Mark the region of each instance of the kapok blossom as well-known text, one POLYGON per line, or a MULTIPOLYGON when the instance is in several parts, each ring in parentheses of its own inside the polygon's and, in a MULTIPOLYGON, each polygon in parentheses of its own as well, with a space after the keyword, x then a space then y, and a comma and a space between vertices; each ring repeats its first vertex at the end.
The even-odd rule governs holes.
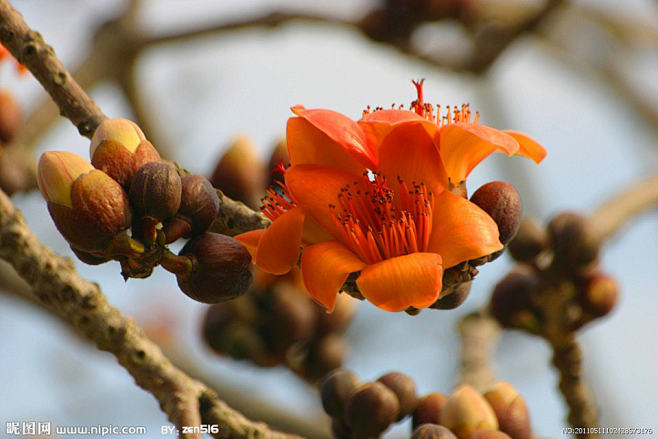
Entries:
POLYGON ((488 255, 502 249, 497 225, 488 214, 462 196, 447 189, 463 183, 470 172, 479 162, 495 151, 523 155, 539 162, 545 155, 545 149, 523 133, 496 130, 473 122, 467 106, 451 111, 442 118, 435 114, 431 106, 423 102, 422 83, 416 83, 419 98, 412 103, 412 110, 394 109, 368 112, 357 122, 330 110, 308 110, 301 106, 291 108, 297 116, 288 120, 287 141, 291 167, 285 171, 285 183, 277 190, 270 188, 261 210, 274 222, 268 229, 251 231, 235 237, 249 249, 256 264, 267 273, 284 274, 296 266, 302 246, 301 269, 305 285, 310 295, 329 310, 333 310, 338 292, 351 273, 358 273, 356 283, 362 295, 376 306, 389 311, 428 307, 441 298, 443 270, 468 260, 488 255))

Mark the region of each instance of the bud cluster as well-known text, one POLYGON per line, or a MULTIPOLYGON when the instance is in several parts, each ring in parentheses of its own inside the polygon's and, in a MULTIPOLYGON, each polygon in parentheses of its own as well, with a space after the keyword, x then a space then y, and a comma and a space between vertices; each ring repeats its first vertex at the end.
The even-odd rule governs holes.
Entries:
POLYGON ((248 360, 261 367, 273 367, 283 363, 308 382, 315 382, 328 372, 341 366, 347 350, 343 335, 350 323, 354 314, 353 302, 345 297, 339 298, 334 312, 329 314, 321 307, 313 302, 303 288, 298 269, 284 276, 274 276, 258 271, 255 286, 240 299, 224 304, 213 305, 208 310, 203 323, 202 333, 205 343, 216 353, 227 355, 235 359, 248 360))
POLYGON ((560 303, 563 329, 567 331, 573 331, 592 321, 609 313, 618 301, 618 285, 613 278, 602 271, 598 262, 599 240, 596 231, 584 216, 569 212, 556 215, 544 229, 531 219, 525 218, 515 238, 509 245, 510 254, 519 264, 495 287, 491 301, 491 312, 503 327, 521 329, 531 333, 540 334, 545 329, 547 306, 556 306, 558 290, 562 299, 560 303))
POLYGON ((324 377, 320 389, 323 408, 332 419, 332 432, 336 438, 379 438, 392 424, 412 416, 412 439, 479 439, 492 438, 531 439, 531 431, 528 410, 523 399, 509 383, 499 382, 482 395, 468 385, 458 386, 449 397, 440 393, 431 393, 418 398, 413 380, 402 373, 394 372, 383 375, 374 382, 363 383, 350 370, 338 369, 324 377))
POLYGON ((252 285, 251 258, 246 249, 233 238, 206 232, 217 215, 219 208, 219 197, 206 179, 197 175, 185 174, 172 164, 165 162, 137 125, 125 119, 108 119, 101 123, 92 137, 90 148, 91 163, 71 152, 47 152, 42 155, 38 167, 38 183, 56 226, 81 261, 95 265, 111 260, 120 260, 124 277, 148 277, 158 264, 176 275, 182 291, 193 299, 208 303, 222 302, 243 294, 252 285), (177 257, 166 246, 180 238, 192 238, 177 257))

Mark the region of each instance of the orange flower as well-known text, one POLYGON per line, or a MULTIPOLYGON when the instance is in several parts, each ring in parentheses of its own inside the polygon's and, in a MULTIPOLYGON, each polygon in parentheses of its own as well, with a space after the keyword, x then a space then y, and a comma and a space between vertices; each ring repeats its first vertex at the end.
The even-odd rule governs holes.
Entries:
POLYGON ((331 110, 308 110, 298 105, 291 110, 298 116, 288 120, 287 137, 291 166, 285 173, 285 183, 277 190, 270 188, 261 209, 274 222, 268 229, 248 232, 235 237, 249 249, 256 264, 265 271, 276 274, 286 273, 297 264, 302 246, 301 267, 306 288, 314 299, 331 311, 341 287, 352 272, 360 272, 356 284, 365 298, 386 311, 400 311, 409 307, 426 308, 440 298, 443 270, 464 261, 487 255, 502 249, 496 224, 484 211, 466 199, 447 190, 450 182, 462 182, 475 165, 494 151, 525 155, 539 162, 545 154, 544 149, 524 134, 500 131, 471 122, 467 106, 448 118, 438 119, 422 100, 422 82, 418 86, 419 99, 412 104, 413 111, 399 110, 380 110, 366 114, 357 122, 331 110))
POLYGON ((21 74, 25 73, 27 70, 27 68, 11 57, 11 55, 7 49, 1 44, 0 45, 0 61, 1 63, 3 59, 8 56, 13 59, 16 64, 17 71, 21 74))

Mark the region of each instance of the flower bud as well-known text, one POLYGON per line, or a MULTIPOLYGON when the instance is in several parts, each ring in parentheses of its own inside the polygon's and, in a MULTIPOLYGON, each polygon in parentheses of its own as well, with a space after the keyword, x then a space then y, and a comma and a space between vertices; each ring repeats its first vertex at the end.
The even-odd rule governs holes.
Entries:
POLYGON ((263 327, 263 336, 273 350, 282 353, 295 343, 309 340, 315 331, 315 314, 312 303, 291 285, 280 283, 274 286, 268 295, 269 303, 266 323, 263 327))
POLYGON ((443 407, 449 398, 441 393, 431 393, 419 399, 417 406, 413 414, 412 425, 414 430, 424 424, 439 424, 440 420, 440 414, 443 407))
POLYGON ((594 317, 601 317, 609 313, 617 303, 619 295, 619 289, 617 281, 612 277, 602 273, 593 273, 585 277, 579 284, 577 298, 584 312, 594 317))
POLYGON ((326 413, 332 417, 342 419, 344 414, 345 403, 351 395, 355 393, 361 384, 357 376, 349 370, 343 369, 336 369, 328 374, 324 377, 320 386, 320 393, 323 407, 326 413))
POLYGON ((78 259, 84 263, 90 265, 100 265, 111 260, 103 256, 85 252, 74 247, 70 246, 71 249, 78 259))
POLYGON ((341 419, 332 418, 331 425, 331 431, 335 439, 352 439, 350 430, 341 419))
POLYGON ((380 377, 376 380, 385 385, 395 393, 400 404, 399 420, 410 414, 415 410, 418 403, 418 398, 413 380, 408 376, 398 372, 391 372, 380 377))
POLYGON ((595 261, 598 255, 600 243, 598 233, 590 223, 588 219, 581 215, 575 213, 567 212, 558 215, 552 219, 547 228, 549 240, 553 249, 555 256, 554 263, 558 264, 564 268, 574 271, 584 267, 595 261))
POLYGON ((250 207, 254 208, 260 205, 260 198, 265 188, 265 179, 263 163, 258 156, 252 140, 248 137, 238 137, 232 144, 218 163, 210 179, 213 186, 219 189, 230 198, 241 201, 250 207))
MULTIPOLYGON (((178 273, 177 278, 180 289, 187 295, 193 299, 205 303, 218 303, 233 299, 242 295, 253 285, 253 279, 250 254, 239 242, 230 237, 214 233, 207 232, 187 242, 181 251, 179 255, 191 257, 193 264, 192 270, 187 273, 178 273)), ((162 265, 167 268, 165 260, 162 265)))
POLYGON ((182 192, 182 186, 181 179, 174 166, 164 162, 151 162, 142 166, 136 174, 131 184, 129 194, 130 200, 139 214, 152 217, 161 221, 175 214, 178 210, 181 204, 182 192))
POLYGON ((119 233, 130 226, 132 216, 126 194, 118 184, 103 172, 95 169, 87 162, 75 154, 64 152, 50 152, 44 154, 40 160, 38 174, 39 186, 44 197, 48 202, 48 209, 59 231, 72 246, 87 253, 102 252, 119 233))
POLYGON ((231 323, 235 321, 237 317, 233 308, 224 304, 216 304, 208 307, 202 326, 202 338, 211 349, 218 353, 226 353, 227 329, 231 323))
POLYGON ((12 94, 4 91, 0 91, 0 144, 4 143, 8 143, 12 141, 16 135, 20 127, 22 120, 22 115, 19 107, 12 94))
POLYGON ((305 360, 304 373, 309 380, 314 381, 318 380, 329 372, 342 366, 347 352, 347 344, 341 335, 334 334, 328 334, 316 340, 311 344, 307 358, 305 360))
POLYGON ((396 421, 398 416, 400 407, 399 402, 394 392, 383 384, 378 382, 374 382, 365 384, 354 393, 347 401, 345 405, 345 420, 346 424, 355 435, 362 437, 377 437, 396 421))
POLYGON ((448 429, 442 426, 434 424, 429 424, 427 423, 420 426, 414 430, 411 439, 457 439, 455 435, 448 429))
POLYGON ((450 310, 458 307, 465 302, 471 290, 472 282, 471 281, 459 284, 453 287, 451 292, 444 296, 439 299, 433 304, 430 307, 434 309, 450 310))
POLYGON ((535 307, 533 303, 533 297, 539 286, 539 278, 533 269, 528 266, 520 265, 512 271, 495 286, 491 300, 491 311, 495 319, 504 327, 525 329, 531 332, 535 332, 538 328, 539 323, 535 316, 535 307))
POLYGON ((531 218, 526 217, 521 220, 519 229, 516 235, 508 245, 508 249, 512 257, 519 262, 526 262, 530 263, 534 261, 540 253, 548 247, 548 237, 545 229, 538 224, 537 221, 531 218))
POLYGON ((325 308, 313 302, 311 304, 316 311, 318 322, 318 333, 322 335, 332 333, 342 334, 347 330, 356 313, 355 302, 348 294, 339 294, 336 300, 334 311, 331 313, 327 313, 325 308))
POLYGON ((471 439, 516 439, 516 438, 505 433, 501 431, 495 430, 482 430, 477 432, 473 435, 468 438, 471 439))
POLYGON ((499 422, 499 429, 508 434, 514 439, 530 439, 532 435, 528 410, 524 400, 510 384, 505 382, 498 382, 492 388, 483 395, 493 409, 499 422))
POLYGON ((105 172, 114 179, 126 190, 128 190, 135 175, 145 163, 162 161, 158 152, 148 140, 142 140, 134 150, 130 150, 121 143, 115 140, 110 139, 106 139, 101 141, 96 148, 92 157, 92 164, 97 168, 105 172))
POLYGON ((513 186, 503 182, 495 181, 486 184, 480 187, 471 197, 470 201, 477 205, 491 216, 498 226, 500 236, 499 237, 501 244, 507 244, 515 235, 519 227, 522 215, 522 206, 520 198, 517 191, 513 186))
POLYGON ((115 119, 106 119, 100 124, 93 134, 90 146, 90 157, 94 157, 96 150, 102 141, 107 140, 112 140, 120 144, 131 153, 135 153, 141 142, 147 138, 139 127, 133 122, 129 120, 121 118, 115 119))
POLYGON ((442 425, 448 428, 460 439, 466 439, 478 431, 483 430, 498 429, 498 422, 495 414, 492 408, 486 400, 474 389, 467 385, 462 385, 457 388, 448 399, 441 411, 440 420, 442 425))
POLYGON ((181 203, 178 212, 165 223, 163 230, 165 234, 167 243, 173 242, 180 237, 189 237, 196 236, 207 231, 210 226, 217 216, 219 210, 220 200, 215 190, 207 179, 199 175, 191 174, 180 176, 182 190, 181 203))

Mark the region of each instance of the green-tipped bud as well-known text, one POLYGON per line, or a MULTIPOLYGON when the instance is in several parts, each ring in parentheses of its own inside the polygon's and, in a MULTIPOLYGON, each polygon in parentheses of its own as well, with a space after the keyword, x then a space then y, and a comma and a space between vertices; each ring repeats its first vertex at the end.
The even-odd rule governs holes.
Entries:
MULTIPOLYGON (((180 256, 186 256, 193 261, 191 270, 186 273, 176 272, 179 287, 187 295, 193 299, 205 303, 217 303, 227 301, 239 297, 247 291, 253 283, 251 256, 244 246, 231 237, 214 233, 207 232, 187 242, 180 252, 180 256)), ((163 267, 168 268, 163 260, 163 267)))
POLYGON ((418 403, 418 398, 413 380, 408 376, 398 372, 391 372, 377 379, 377 380, 385 385, 395 393, 400 404, 399 420, 410 414, 415 410, 418 403))
POLYGON ((512 257, 519 262, 525 262, 532 263, 542 251, 548 248, 548 237, 545 229, 535 220, 526 216, 521 221, 519 229, 516 235, 508 245, 508 249, 512 257))
POLYGON ((326 413, 332 417, 342 419, 344 415, 345 404, 349 397, 357 391, 361 383, 357 376, 349 370, 343 369, 338 369, 328 374, 324 377, 320 386, 320 393, 323 407, 326 413))
POLYGON ((106 119, 101 123, 93 134, 90 146, 90 157, 93 158, 98 147, 103 140, 111 140, 117 142, 130 152, 134 154, 142 141, 146 139, 144 134, 137 124, 129 120, 120 118, 114 119, 106 119))
POLYGON ((513 186, 503 182, 495 181, 486 184, 479 188, 471 197, 470 201, 477 205, 491 216, 498 226, 500 235, 499 238, 502 244, 507 244, 515 235, 519 227, 522 215, 522 204, 518 193, 513 186))
POLYGON ((90 162, 73 153, 56 151, 54 152, 47 152, 42 155, 38 164, 38 186, 45 200, 49 202, 59 204, 70 207, 72 206, 71 193, 74 181, 82 175, 90 172, 95 169, 90 162))
POLYGON ((440 419, 442 425, 448 428, 460 439, 466 439, 480 430, 494 430, 498 429, 498 422, 495 414, 492 408, 486 400, 474 389, 467 385, 463 385, 455 389, 442 409, 440 419))
POLYGON ((600 240, 597 232, 591 224, 588 219, 581 215, 575 213, 567 212, 558 215, 552 219, 547 228, 549 239, 555 255, 554 263, 565 269, 571 271, 575 271, 588 265, 595 261, 599 253, 600 240))
POLYGON ((439 424, 441 411, 448 399, 448 396, 438 393, 431 393, 419 399, 418 404, 413 414, 412 423, 413 430, 424 424, 439 424))
POLYGON ((345 418, 346 424, 355 435, 359 437, 377 437, 396 421, 399 413, 399 402, 394 392, 383 384, 378 382, 374 382, 365 384, 354 393, 347 401, 345 405, 345 418))
POLYGON ((4 91, 0 91, 0 144, 4 143, 8 143, 12 141, 16 135, 20 127, 22 120, 22 115, 19 107, 12 94, 4 91))
POLYGON ((506 382, 498 382, 488 391, 483 396, 489 402, 495 413, 499 423, 499 429, 508 434, 514 439, 530 439, 532 435, 531 430, 529 413, 525 402, 513 386, 506 382))
POLYGON ((534 333, 538 330, 539 323, 535 315, 534 295, 539 286, 539 279, 536 272, 530 267, 525 265, 519 265, 497 284, 494 289, 491 300, 491 311, 494 317, 503 327, 510 328, 524 329, 534 333))
POLYGON ((119 234, 130 226, 132 215, 126 194, 118 183, 101 171, 95 169, 87 162, 75 154, 63 152, 44 153, 39 163, 38 179, 41 192, 47 201, 49 211, 58 229, 71 246, 88 253, 103 252, 119 234))
POLYGON ((457 439, 455 435, 451 431, 445 427, 439 425, 431 424, 424 424, 414 430, 411 439, 457 439))
POLYGON ((612 277, 602 273, 597 272, 586 276, 578 286, 578 291, 577 298, 584 312, 593 317, 601 317, 609 313, 614 307, 618 301, 619 297, 619 287, 617 281, 612 277))
POLYGON ((213 186, 219 189, 228 197, 242 202, 253 208, 260 206, 260 198, 265 188, 264 166, 256 151, 253 141, 248 137, 238 137, 230 146, 217 165, 210 179, 213 186))
POLYGON ((182 191, 180 208, 174 217, 172 217, 166 222, 163 230, 166 237, 166 242, 171 243, 181 237, 190 237, 199 235, 206 232, 219 213, 220 200, 215 190, 207 179, 199 175, 191 174, 180 176, 182 191))

